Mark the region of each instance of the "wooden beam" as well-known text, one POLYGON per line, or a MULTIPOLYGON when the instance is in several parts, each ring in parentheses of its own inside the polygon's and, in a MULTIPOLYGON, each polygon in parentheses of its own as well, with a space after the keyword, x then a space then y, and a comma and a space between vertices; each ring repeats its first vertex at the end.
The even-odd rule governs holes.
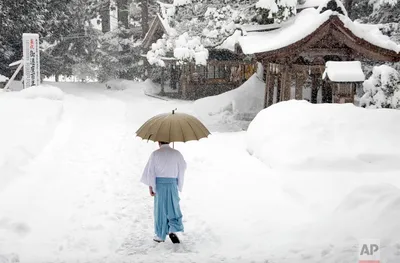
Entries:
POLYGON ((264 107, 266 108, 272 105, 273 104, 274 86, 274 76, 271 72, 270 70, 270 66, 268 63, 264 66, 266 73, 266 87, 265 94, 264 107))
POLYGON ((281 96, 281 101, 285 101, 290 100, 291 94, 290 90, 291 88, 291 80, 290 75, 288 71, 288 67, 289 66, 285 65, 282 67, 281 76, 281 90, 280 88, 281 96))
POLYGON ((344 48, 311 48, 307 50, 306 50, 299 54, 303 57, 312 56, 322 56, 333 55, 341 57, 349 57, 352 51, 350 50, 352 49, 344 48))
POLYGON ((264 102, 264 108, 267 108, 269 106, 268 103, 269 86, 270 86, 269 84, 271 76, 270 72, 269 71, 269 64, 267 63, 268 64, 263 64, 264 69, 266 77, 265 85, 264 102))
POLYGON ((296 77, 295 98, 297 100, 302 100, 303 98, 303 89, 305 82, 304 75, 302 74, 295 73, 296 77))
POLYGON ((275 76, 271 74, 270 77, 268 95, 268 105, 271 106, 274 102, 275 83, 275 76))
POLYGON ((277 84, 276 100, 276 104, 277 103, 281 101, 282 85, 282 76, 280 75, 275 75, 277 84))
POLYGON ((318 96, 319 80, 319 76, 317 74, 313 74, 315 75, 312 75, 312 82, 311 99, 311 103, 316 104, 317 102, 318 96))

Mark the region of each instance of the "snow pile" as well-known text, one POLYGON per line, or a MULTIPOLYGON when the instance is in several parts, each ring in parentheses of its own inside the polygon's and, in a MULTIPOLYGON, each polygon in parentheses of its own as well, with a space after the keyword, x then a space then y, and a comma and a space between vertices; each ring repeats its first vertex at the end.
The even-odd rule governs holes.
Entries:
POLYGON ((106 89, 111 90, 125 90, 132 86, 132 82, 135 83, 135 82, 129 80, 117 79, 113 79, 115 80, 110 80, 105 83, 105 85, 106 89))
POLYGON ((327 76, 331 81, 338 82, 362 82, 365 80, 365 76, 362 70, 361 62, 357 61, 342 61, 338 62, 332 61, 328 61, 326 64, 326 68, 322 78, 325 79, 327 76))
POLYGON ((311 104, 305 101, 289 101, 276 104, 260 112, 249 126, 247 138, 247 148, 250 153, 272 167, 277 167, 287 169, 293 168, 300 169, 317 169, 344 170, 349 168, 366 169, 378 169, 382 170, 400 168, 400 164, 396 162, 400 157, 400 141, 398 137, 400 133, 400 112, 389 110, 369 110, 357 107, 351 104, 311 104))
POLYGON ((35 86, 24 89, 17 93, 16 94, 20 97, 30 99, 43 98, 53 100, 63 100, 64 96, 64 94, 62 90, 56 87, 49 85, 38 85, 40 86, 35 86))
POLYGON ((0 134, 0 190, 4 186, 11 180, 17 178, 20 167, 36 156, 43 148, 50 139, 63 111, 63 102, 59 100, 61 96, 54 87, 50 92, 45 92, 39 87, 33 87, 20 92, 10 92, 0 94, 0 121, 1 125, 0 134))
MULTIPOLYGON (((378 180, 381 174, 372 175, 355 173, 345 176, 326 176, 326 174, 315 174, 311 177, 307 177, 308 183, 312 182, 308 190, 319 192, 318 194, 309 194, 308 198, 335 199, 340 199, 338 206, 321 200, 321 204, 332 205, 332 211, 309 225, 303 225, 299 231, 293 231, 292 239, 296 245, 290 244, 298 250, 303 250, 302 254, 309 254, 313 259, 308 262, 357 262, 357 248, 361 239, 380 239, 382 248, 381 254, 383 262, 398 262, 400 256, 397 252, 399 244, 400 228, 399 220, 400 212, 400 189, 393 173, 389 183, 382 179, 378 180), (324 188, 321 192, 316 186, 324 188), (341 184, 346 190, 339 189, 341 184), (318 180, 317 176, 323 177, 318 180), (323 184, 324 180, 329 182, 323 184)), ((300 178, 298 183, 302 186, 296 189, 300 190, 306 184, 299 181, 305 178, 300 178)), ((300 257, 297 254, 294 258, 300 257)))
POLYGON ((390 243, 397 241, 396 238, 400 236, 400 227, 399 223, 400 211, 400 189, 390 184, 374 184, 361 186, 355 189, 345 197, 341 203, 334 212, 332 220, 337 230, 343 234, 345 233, 349 236, 366 236, 385 237, 385 242, 390 243))
MULTIPOLYGON (((161 91, 161 85, 153 82, 151 79, 147 79, 144 81, 136 81, 120 79, 116 79, 114 80, 106 81, 105 86, 107 90, 118 91, 123 91, 122 95, 123 94, 130 96, 134 94, 137 94, 137 90, 142 91, 141 94, 158 95, 161 91)), ((169 85, 165 85, 165 87, 164 91, 167 92, 177 92, 177 90, 172 90, 169 85)))
POLYGON ((368 108, 387 108, 400 109, 400 73, 391 67, 384 65, 373 68, 373 74, 369 79, 364 82, 363 87, 365 93, 362 97, 360 101, 360 106, 368 108))
POLYGON ((263 108, 265 87, 264 82, 260 80, 255 73, 251 78, 238 88, 234 90, 215 96, 208 97, 197 100, 194 104, 195 111, 204 121, 213 116, 217 117, 221 114, 229 114, 241 118, 252 119, 263 108))
MULTIPOLYGON (((160 93, 161 91, 161 85, 153 82, 151 79, 146 79, 144 82, 144 93, 147 94, 156 95, 160 93)), ((165 92, 169 92, 171 91, 168 84, 165 88, 164 90, 165 92)), ((176 90, 175 91, 176 93, 176 90)))

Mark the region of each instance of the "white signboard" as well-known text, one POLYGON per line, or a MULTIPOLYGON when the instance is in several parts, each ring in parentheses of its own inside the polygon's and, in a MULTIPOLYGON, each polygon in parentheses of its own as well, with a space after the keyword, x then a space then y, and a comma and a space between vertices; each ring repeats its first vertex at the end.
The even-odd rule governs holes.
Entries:
POLYGON ((32 86, 36 86, 40 84, 40 63, 39 40, 39 34, 31 34, 23 33, 23 51, 24 73, 24 89, 32 86))

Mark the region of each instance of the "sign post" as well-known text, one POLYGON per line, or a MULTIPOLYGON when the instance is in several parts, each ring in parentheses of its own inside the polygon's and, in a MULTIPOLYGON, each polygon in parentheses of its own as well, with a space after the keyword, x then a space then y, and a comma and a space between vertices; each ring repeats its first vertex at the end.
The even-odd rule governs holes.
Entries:
POLYGON ((39 34, 31 34, 23 33, 23 53, 24 75, 24 88, 28 88, 32 86, 36 86, 40 84, 40 62, 39 39, 39 34))

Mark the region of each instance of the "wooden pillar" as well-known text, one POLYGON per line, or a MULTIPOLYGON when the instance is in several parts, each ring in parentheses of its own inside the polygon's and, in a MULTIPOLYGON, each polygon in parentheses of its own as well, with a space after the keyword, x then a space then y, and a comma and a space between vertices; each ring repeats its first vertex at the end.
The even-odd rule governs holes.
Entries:
POLYGON ((275 83, 275 77, 274 75, 270 73, 269 89, 268 100, 268 105, 271 106, 274 102, 275 83))
POLYGON ((302 100, 303 98, 303 88, 305 83, 305 79, 303 73, 294 73, 296 74, 295 87, 295 99, 298 100, 302 100))
POLYGON ((332 90, 331 86, 329 82, 325 80, 322 84, 322 103, 332 103, 332 90))
POLYGON ((276 75, 277 83, 277 87, 276 102, 277 103, 281 101, 281 95, 282 91, 281 93, 282 85, 282 75, 276 75))
POLYGON ((265 91, 264 108, 266 108, 272 105, 273 104, 274 86, 274 76, 270 70, 270 64, 268 63, 264 66, 266 73, 266 82, 265 91))
POLYGON ((313 74, 312 77, 312 84, 311 99, 311 103, 316 104, 317 102, 318 95, 319 81, 319 75, 315 74, 313 74))
POLYGON ((267 64, 263 64, 263 65, 265 72, 265 77, 266 75, 265 81, 265 85, 264 102, 264 108, 266 108, 270 105, 268 105, 269 97, 268 98, 269 93, 269 89, 270 85, 269 84, 271 76, 269 69, 269 63, 265 63, 267 64))
POLYGON ((291 96, 291 80, 290 75, 288 71, 288 67, 286 65, 283 67, 282 78, 282 91, 281 89, 282 95, 282 101, 286 101, 290 100, 291 96))

